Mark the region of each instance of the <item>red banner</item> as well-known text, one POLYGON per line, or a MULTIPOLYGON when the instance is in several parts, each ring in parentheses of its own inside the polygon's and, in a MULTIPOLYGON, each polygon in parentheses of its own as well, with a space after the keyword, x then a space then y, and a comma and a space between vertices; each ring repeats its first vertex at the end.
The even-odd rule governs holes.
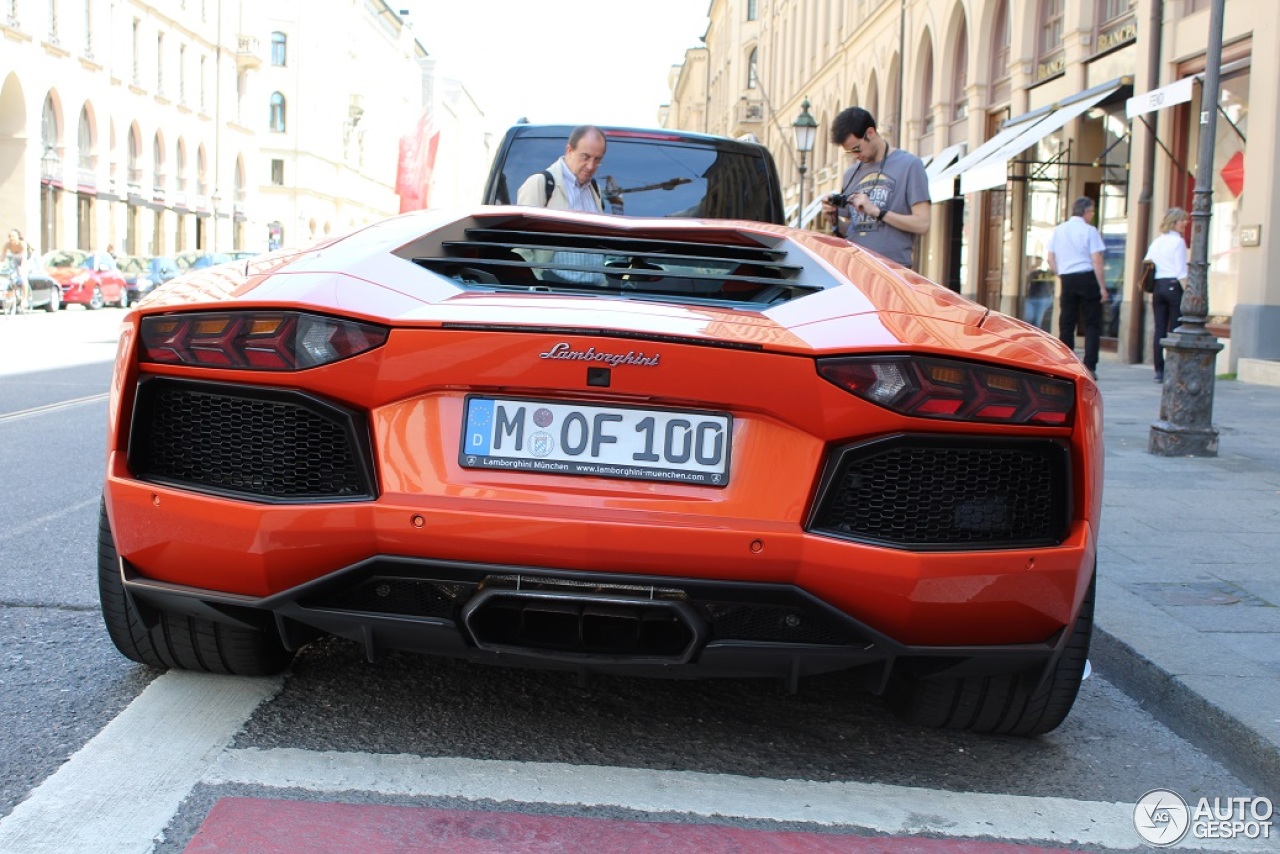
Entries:
POLYGON ((396 185, 396 191, 400 198, 400 213, 423 209, 429 206, 430 185, 439 142, 439 131, 435 129, 428 110, 424 109, 413 130, 400 138, 396 185))

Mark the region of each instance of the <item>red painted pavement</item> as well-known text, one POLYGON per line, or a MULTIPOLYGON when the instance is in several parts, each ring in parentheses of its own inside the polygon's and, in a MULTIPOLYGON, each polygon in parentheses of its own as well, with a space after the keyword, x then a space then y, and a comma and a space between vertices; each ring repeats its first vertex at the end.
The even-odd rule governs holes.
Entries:
POLYGON ((220 798, 186 848, 186 854, 372 854, 455 852, 470 854, 520 854, 524 852, 582 852, 621 851, 638 854, 679 851, 703 854, 777 854, 823 852, 848 854, 1052 854, 1061 850, 1002 843, 907 837, 871 837, 805 832, 746 829, 719 825, 617 820, 494 812, 244 798, 220 798))

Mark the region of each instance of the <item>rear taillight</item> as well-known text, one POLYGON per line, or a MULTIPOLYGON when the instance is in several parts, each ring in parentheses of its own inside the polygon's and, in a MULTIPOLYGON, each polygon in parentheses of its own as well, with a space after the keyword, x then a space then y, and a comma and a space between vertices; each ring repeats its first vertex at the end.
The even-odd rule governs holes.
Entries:
POLYGON ((265 312, 249 311, 234 313, 198 313, 144 317, 141 323, 141 361, 156 363, 252 370, 299 370, 331 363, 377 348, 386 342, 388 329, 373 325, 296 312, 265 312))
POLYGON ((1072 423, 1075 395, 1073 382, 1025 372, 942 358, 905 356, 826 358, 818 361, 818 372, 825 379, 861 398, 904 415, 941 419, 1049 426, 1066 426, 1072 423))

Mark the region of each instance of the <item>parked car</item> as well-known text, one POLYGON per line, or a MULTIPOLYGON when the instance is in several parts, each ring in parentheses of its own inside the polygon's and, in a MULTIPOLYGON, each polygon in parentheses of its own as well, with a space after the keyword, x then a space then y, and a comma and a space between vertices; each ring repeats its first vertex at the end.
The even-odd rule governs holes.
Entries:
POLYGON ((124 277, 119 270, 113 257, 105 252, 87 252, 79 250, 53 250, 43 255, 42 264, 48 272, 61 286, 63 305, 80 304, 91 310, 95 310, 107 305, 123 307, 127 299, 124 277))
POLYGON ((56 312, 62 307, 62 287, 45 268, 43 264, 43 258, 37 256, 29 259, 26 273, 30 290, 30 310, 41 309, 47 312, 56 312))
MULTIPOLYGON (((784 220, 781 187, 775 163, 768 149, 758 143, 684 131, 604 127, 608 150, 595 179, 607 213, 639 217, 687 217, 744 219, 783 224, 784 220)), ((540 173, 564 153, 572 126, 519 124, 510 128, 499 146, 482 196, 485 204, 514 204, 518 189, 532 175, 540 173)))
POLYGON ((134 305, 149 293, 158 285, 168 281, 178 275, 178 268, 173 259, 162 256, 153 257, 129 256, 122 256, 116 261, 125 279, 127 297, 126 306, 134 305))
POLYGON ((98 553, 101 608, 111 639, 127 657, 154 667, 256 675, 282 670, 299 647, 326 634, 360 643, 371 661, 386 650, 409 650, 497 664, 654 676, 802 677, 841 670, 886 698, 894 712, 918 724, 1025 736, 1050 731, 1067 717, 1087 668, 1103 470, 1100 394, 1088 371, 1055 337, 974 303, 856 246, 808 232, 759 222, 605 217, 532 208, 480 206, 471 211, 422 210, 263 264, 192 272, 160 288, 127 318, 111 399, 98 553), (598 284, 538 281, 538 271, 568 264, 600 275, 598 284), (573 259, 525 260, 528 250, 572 252, 573 259))
POLYGON ((201 269, 225 263, 232 260, 231 256, 226 253, 218 252, 213 253, 205 252, 185 252, 174 255, 174 260, 181 272, 193 269, 201 269))

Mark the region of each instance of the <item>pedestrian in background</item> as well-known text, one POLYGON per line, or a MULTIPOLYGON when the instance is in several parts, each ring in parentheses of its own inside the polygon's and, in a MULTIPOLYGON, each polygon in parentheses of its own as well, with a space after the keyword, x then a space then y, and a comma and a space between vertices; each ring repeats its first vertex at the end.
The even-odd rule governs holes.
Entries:
MULTIPOLYGON (((563 155, 546 169, 530 176, 520 187, 517 194, 517 204, 558 210, 603 213, 603 202, 595 175, 606 154, 607 141, 603 131, 594 125, 581 125, 571 131, 563 155)), ((528 250, 529 260, 542 265, 553 261, 581 266, 595 266, 603 263, 599 254, 558 251, 528 250)), ((565 269, 543 269, 539 277, 546 281, 586 284, 605 284, 604 274, 569 268, 565 269)))
POLYGON ((893 147, 878 132, 873 114, 859 107, 849 107, 837 114, 831 125, 830 140, 854 157, 854 164, 844 173, 841 192, 823 200, 822 210, 837 232, 852 243, 869 249, 897 263, 911 267, 916 237, 928 232, 931 221, 931 205, 927 175, 922 161, 913 154, 893 147))
POLYGON ((4 247, 4 264, 8 269, 13 281, 19 289, 19 300, 17 308, 18 313, 24 313, 30 302, 30 290, 27 274, 29 262, 34 253, 32 248, 17 229, 10 229, 4 247))
POLYGON ((1156 382, 1163 382, 1165 361, 1162 341, 1173 329, 1179 314, 1187 271, 1187 249, 1184 232, 1189 216, 1186 211, 1178 207, 1172 207, 1165 213, 1160 226, 1160 233, 1151 243, 1143 260, 1155 264, 1154 285, 1152 292, 1153 324, 1153 359, 1156 382))
POLYGON ((1040 255, 1031 256, 1027 277, 1026 294, 1023 320, 1046 331, 1049 329, 1048 323, 1053 303, 1053 274, 1043 266, 1043 259, 1040 255))
POLYGON ((1083 363, 1096 380, 1101 336, 1102 306, 1108 300, 1103 263, 1105 245, 1097 228, 1091 224, 1096 210, 1091 198, 1081 196, 1073 204, 1071 218, 1057 226, 1052 234, 1047 253, 1048 266, 1060 279, 1059 337, 1067 347, 1074 351, 1077 321, 1082 325, 1085 344, 1083 363))

